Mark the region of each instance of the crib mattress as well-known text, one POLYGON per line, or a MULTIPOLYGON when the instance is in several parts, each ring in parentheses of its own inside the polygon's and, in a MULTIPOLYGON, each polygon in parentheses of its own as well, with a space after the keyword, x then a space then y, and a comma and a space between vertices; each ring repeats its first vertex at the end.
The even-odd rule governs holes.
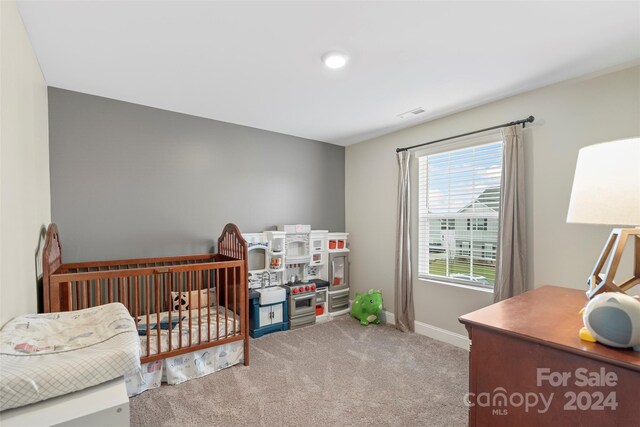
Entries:
POLYGON ((25 405, 87 388, 111 380, 140 369, 140 344, 134 322, 126 308, 119 302, 77 311, 19 316, 7 323, 0 331, 0 411, 25 405))
MULTIPOLYGON (((199 344, 199 338, 202 343, 227 337, 240 332, 240 318, 232 311, 222 306, 214 306, 212 307, 205 307, 199 310, 195 309, 191 310, 191 322, 189 322, 189 313, 182 310, 182 328, 178 322, 178 313, 173 310, 171 322, 171 350, 180 349, 180 335, 182 335, 182 347, 199 344), (200 326, 198 323, 198 310, 200 313, 201 319, 200 326), (188 338, 191 331, 191 339, 188 338)), ((154 313, 149 316, 149 337, 142 331, 139 338, 142 357, 147 356, 147 340, 149 340, 149 355, 158 354, 158 315, 154 313)), ((169 318, 169 312, 161 312, 160 317, 160 347, 162 352, 169 351, 169 332, 168 328, 169 318)), ((139 316, 138 330, 143 331, 147 323, 146 316, 139 316)))

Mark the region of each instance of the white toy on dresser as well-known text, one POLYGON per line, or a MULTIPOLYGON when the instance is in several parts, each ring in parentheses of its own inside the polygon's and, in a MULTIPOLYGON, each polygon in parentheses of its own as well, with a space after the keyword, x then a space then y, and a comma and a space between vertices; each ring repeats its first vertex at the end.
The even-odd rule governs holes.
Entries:
POLYGON ((580 337, 587 341, 596 341, 613 347, 622 348, 632 347, 636 351, 640 351, 640 299, 618 292, 604 292, 591 299, 583 311, 583 319, 585 326, 580 332, 580 337))

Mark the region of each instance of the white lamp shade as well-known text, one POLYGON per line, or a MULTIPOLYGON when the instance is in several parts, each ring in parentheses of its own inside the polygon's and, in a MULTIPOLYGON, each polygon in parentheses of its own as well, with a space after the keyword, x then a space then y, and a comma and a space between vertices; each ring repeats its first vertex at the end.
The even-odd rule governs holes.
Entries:
POLYGON ((639 226, 640 222, 640 138, 632 138, 593 145, 583 148, 579 152, 567 218, 567 222, 578 223, 639 226))

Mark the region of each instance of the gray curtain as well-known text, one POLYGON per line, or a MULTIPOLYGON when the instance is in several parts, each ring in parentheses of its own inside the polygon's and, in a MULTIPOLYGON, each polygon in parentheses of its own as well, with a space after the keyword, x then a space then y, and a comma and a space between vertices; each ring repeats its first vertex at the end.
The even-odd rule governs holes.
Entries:
POLYGON ((414 331, 414 314, 412 280, 410 227, 411 221, 410 164, 410 152, 406 151, 397 152, 397 157, 399 169, 398 178, 398 197, 396 241, 395 280, 394 294, 395 298, 395 327, 403 332, 414 331))
POLYGON ((500 212, 500 218, 498 232, 497 259, 496 263, 497 271, 494 289, 494 303, 522 293, 526 291, 526 240, 524 164, 524 148, 522 130, 519 126, 512 126, 502 129, 504 145, 501 183, 500 212))

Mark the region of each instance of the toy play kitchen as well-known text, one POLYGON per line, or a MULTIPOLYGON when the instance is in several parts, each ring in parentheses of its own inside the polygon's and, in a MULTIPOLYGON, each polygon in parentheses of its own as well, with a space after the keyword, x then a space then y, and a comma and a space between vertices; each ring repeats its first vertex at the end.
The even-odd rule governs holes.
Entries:
POLYGON ((244 233, 243 236, 248 242, 250 317, 250 335, 254 338, 273 332, 310 325, 349 312, 349 270, 347 233, 330 233, 325 230, 311 230, 310 225, 282 225, 277 227, 277 231, 267 231, 260 233, 244 233))

